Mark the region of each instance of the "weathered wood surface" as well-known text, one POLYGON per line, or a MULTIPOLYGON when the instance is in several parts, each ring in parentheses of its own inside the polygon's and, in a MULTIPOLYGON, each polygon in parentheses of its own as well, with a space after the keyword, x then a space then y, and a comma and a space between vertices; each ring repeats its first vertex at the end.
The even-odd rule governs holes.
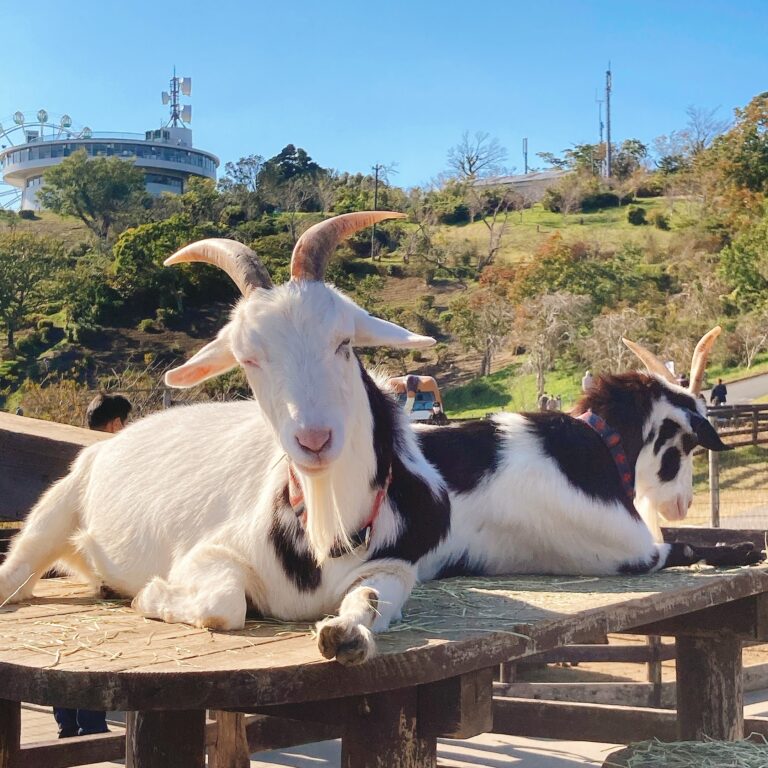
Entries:
POLYGON ((181 701, 188 708, 232 708, 327 699, 423 684, 468 672, 579 640, 596 632, 617 632, 768 590, 768 571, 761 567, 729 570, 676 570, 650 576, 619 578, 528 577, 447 580, 418 587, 406 608, 404 621, 378 637, 380 656, 360 667, 343 668, 320 657, 307 625, 250 620, 243 631, 215 632, 142 619, 121 601, 97 601, 87 591, 64 580, 49 580, 37 586, 39 596, 26 604, 0 608, 0 696, 8 699, 100 709, 148 710, 178 707, 181 701))
POLYGON ((83 447, 111 437, 111 435, 71 426, 0 412, 0 519, 21 521, 43 492, 56 480, 66 474, 71 463, 83 447))

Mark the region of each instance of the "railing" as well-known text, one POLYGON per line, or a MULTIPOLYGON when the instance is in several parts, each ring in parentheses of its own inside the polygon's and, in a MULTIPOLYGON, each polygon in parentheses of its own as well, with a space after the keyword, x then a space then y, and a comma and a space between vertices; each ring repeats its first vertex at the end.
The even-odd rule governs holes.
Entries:
POLYGON ((708 408, 708 415, 724 442, 731 447, 737 447, 753 445, 768 444, 768 404, 754 404, 752 405, 729 405, 717 406, 708 408))

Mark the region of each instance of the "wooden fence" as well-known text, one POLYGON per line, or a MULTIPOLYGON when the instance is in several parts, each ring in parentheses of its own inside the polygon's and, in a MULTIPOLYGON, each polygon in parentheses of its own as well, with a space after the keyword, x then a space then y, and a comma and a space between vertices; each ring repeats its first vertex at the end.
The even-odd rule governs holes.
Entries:
POLYGON ((755 446, 768 443, 768 404, 753 404, 751 405, 725 405, 708 408, 708 415, 724 442, 731 447, 755 446))

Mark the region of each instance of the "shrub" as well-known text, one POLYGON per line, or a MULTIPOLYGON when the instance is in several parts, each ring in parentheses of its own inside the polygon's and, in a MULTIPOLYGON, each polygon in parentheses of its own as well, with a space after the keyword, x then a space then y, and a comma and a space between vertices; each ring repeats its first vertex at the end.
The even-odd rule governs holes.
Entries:
POLYGON ((628 208, 627 213, 627 219, 630 224, 637 226, 644 225, 647 223, 646 216, 646 211, 643 207, 633 205, 628 208))
POLYGON ((424 357, 421 350, 411 350, 411 361, 417 363, 424 362, 424 357))
POLYGON ((652 216, 652 222, 655 227, 661 230, 665 230, 665 231, 670 229, 670 224, 668 216, 660 211, 656 211, 652 216))
POLYGON ((404 272, 403 268, 399 265, 395 264, 389 264, 386 268, 386 272, 388 276, 393 277, 399 278, 404 276, 404 272))
POLYGON ((544 210, 555 213, 560 213, 562 209, 562 195, 556 188, 548 188, 545 192, 541 200, 541 204, 544 210))
POLYGON ((158 331, 155 320, 151 318, 145 318, 140 321, 137 326, 137 330, 143 333, 150 333, 158 331))
POLYGON ((37 218, 33 210, 20 210, 18 214, 19 218, 26 220, 36 220, 37 218))
POLYGON ((581 205, 581 210, 586 213, 593 212, 604 208, 617 207, 620 205, 620 199, 618 195, 612 192, 597 192, 595 193, 586 195, 582 200, 581 205))

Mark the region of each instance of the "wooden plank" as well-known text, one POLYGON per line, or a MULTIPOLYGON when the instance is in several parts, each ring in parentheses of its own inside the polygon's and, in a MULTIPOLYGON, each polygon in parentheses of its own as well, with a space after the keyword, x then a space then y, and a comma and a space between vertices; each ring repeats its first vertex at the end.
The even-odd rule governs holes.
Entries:
POLYGON ((419 735, 417 690, 414 688, 383 693, 364 698, 362 705, 345 724, 342 740, 341 768, 436 768, 436 738, 419 735))
MULTIPOLYGON (((534 700, 555 700, 569 702, 583 702, 610 705, 624 705, 640 707, 652 707, 654 700, 654 685, 650 683, 632 682, 598 683, 587 682, 577 683, 537 683, 517 682, 508 685, 496 683, 493 687, 494 696, 510 697, 534 700)), ((675 687, 673 682, 664 682, 660 688, 661 696, 660 707, 675 707, 675 687)))
POLYGON ((718 636, 726 628, 728 632, 745 641, 768 641, 768 594, 760 594, 728 602, 690 613, 640 626, 633 629, 631 634, 641 634, 671 636, 683 634, 690 636, 718 636))
POLYGON ((765 549, 768 531, 761 529, 739 529, 692 527, 662 527, 662 533, 665 543, 688 543, 693 545, 714 546, 718 543, 735 544, 747 541, 752 542, 758 549, 765 549))
POLYGON ((205 710, 174 710, 154 712, 137 711, 134 726, 130 735, 135 768, 205 768, 205 710))
POLYGON ((744 737, 742 666, 742 642, 734 636, 723 634, 718 637, 677 637, 677 684, 678 736, 679 740, 703 740, 707 738, 723 740, 736 740, 744 737))
POLYGON ((208 768, 250 768, 250 753, 245 726, 245 714, 215 710, 210 713, 217 724, 217 737, 215 743, 208 753, 208 768))
POLYGON ((251 752, 280 749, 315 742, 341 738, 342 734, 342 727, 315 722, 263 715, 252 715, 245 718, 245 725, 248 747, 251 752))
POLYGON ((463 739, 470 738, 490 730, 492 725, 492 702, 493 668, 488 668, 418 687, 418 709, 419 735, 463 739))
POLYGON ((493 700, 493 732, 524 737, 620 743, 656 738, 670 742, 676 738, 676 714, 674 710, 654 709, 643 707, 565 702, 543 701, 495 696, 493 700))
POLYGON ((71 463, 83 447, 110 438, 109 434, 0 412, 0 518, 18 520, 23 518, 42 493, 52 482, 66 474, 71 463))
POLYGON ((14 768, 63 768, 100 762, 122 760, 126 753, 126 734, 120 733, 96 734, 61 740, 41 741, 23 745, 20 750, 17 759, 13 764, 14 768))
POLYGON ((528 664, 568 662, 574 663, 587 662, 608 662, 647 663, 655 659, 670 660, 675 657, 675 647, 673 643, 662 643, 658 653, 652 648, 645 645, 622 645, 618 644, 606 645, 570 645, 542 653, 527 656, 522 664, 528 664))
POLYGON ((0 768, 14 768, 20 745, 21 720, 20 707, 20 702, 0 698, 0 768))

